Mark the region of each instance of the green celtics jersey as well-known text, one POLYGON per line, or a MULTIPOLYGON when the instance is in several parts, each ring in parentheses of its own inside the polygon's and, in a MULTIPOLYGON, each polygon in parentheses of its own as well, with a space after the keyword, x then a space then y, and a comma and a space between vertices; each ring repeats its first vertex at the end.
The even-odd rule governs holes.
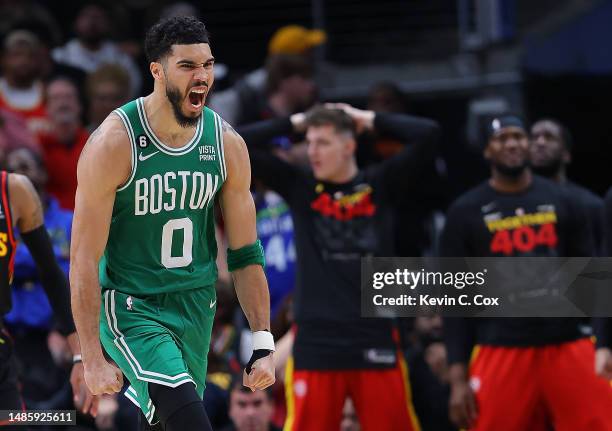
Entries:
POLYGON ((173 148, 166 145, 156 136, 148 122, 144 108, 144 98, 139 98, 113 111, 121 119, 128 133, 132 148, 131 175, 126 183, 117 189, 107 245, 100 266, 100 283, 103 289, 110 289, 136 296, 192 289, 214 284, 217 278, 216 258, 217 254, 214 226, 214 200, 226 177, 226 170, 222 138, 221 117, 205 107, 192 139, 181 148, 173 148))

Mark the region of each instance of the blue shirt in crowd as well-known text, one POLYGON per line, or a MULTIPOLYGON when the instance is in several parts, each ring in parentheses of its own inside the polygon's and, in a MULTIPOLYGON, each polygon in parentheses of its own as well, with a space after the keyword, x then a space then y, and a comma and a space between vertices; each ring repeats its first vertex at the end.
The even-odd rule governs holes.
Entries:
POLYGON ((257 216, 257 233, 265 251, 266 265, 265 271, 269 287, 271 306, 271 317, 275 316, 279 310, 286 296, 293 290, 295 282, 295 267, 296 255, 294 241, 293 221, 287 205, 279 195, 271 191, 266 191, 255 197, 257 216))

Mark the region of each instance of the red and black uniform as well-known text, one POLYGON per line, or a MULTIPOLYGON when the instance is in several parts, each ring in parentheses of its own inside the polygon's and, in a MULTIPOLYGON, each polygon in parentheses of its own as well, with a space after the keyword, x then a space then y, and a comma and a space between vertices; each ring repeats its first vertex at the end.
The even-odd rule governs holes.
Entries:
MULTIPOLYGON (((23 405, 17 387, 17 372, 14 364, 13 345, 10 336, 3 327, 2 318, 11 308, 11 285, 16 241, 13 229, 14 222, 10 208, 9 189, 9 173, 0 170, 1 187, 0 220, 0 392, 0 410, 9 409, 22 409, 23 405)), ((75 332, 75 328, 70 307, 70 293, 67 278, 57 263, 49 235, 43 225, 26 232, 20 232, 20 240, 26 245, 36 264, 44 290, 53 309, 58 331, 64 336, 75 332)))
MULTIPOLYGON (((504 431, 524 429, 535 430, 580 430, 585 429, 612 430, 612 416, 608 413, 612 404, 612 387, 594 374, 594 349, 588 322, 574 318, 504 318, 446 319, 445 332, 449 363, 469 363, 470 383, 478 403, 478 417, 474 429, 504 431)), ((595 253, 590 228, 581 199, 569 190, 535 175, 529 187, 520 193, 499 193, 486 181, 461 197, 450 207, 441 241, 442 256, 469 256, 487 257, 500 256, 545 256, 556 257, 591 256, 595 253)))
POLYGON ((1 199, 0 204, 0 401, 0 407, 7 409, 22 409, 23 405, 17 387, 17 376, 15 360, 13 353, 14 347, 11 337, 3 326, 2 317, 11 310, 11 294, 10 285, 13 275, 14 259, 16 244, 13 231, 12 218, 9 201, 8 178, 7 172, 1 171, 0 176, 1 199))
POLYGON ((361 318, 360 263, 363 256, 391 256, 395 254, 394 242, 395 204, 409 195, 411 187, 419 186, 418 179, 423 167, 434 158, 438 126, 431 120, 396 114, 376 114, 374 125, 376 130, 381 130, 409 144, 395 157, 361 171, 350 181, 340 184, 317 181, 311 174, 253 146, 267 142, 266 137, 291 133, 291 124, 287 119, 275 120, 238 129, 250 148, 253 176, 281 195, 289 205, 293 216, 297 257, 297 284, 294 301, 297 330, 287 383, 288 395, 288 419, 285 430, 338 429, 345 397, 350 396, 355 404, 363 430, 397 429, 416 430, 419 425, 413 412, 405 362, 398 352, 393 320, 361 318))

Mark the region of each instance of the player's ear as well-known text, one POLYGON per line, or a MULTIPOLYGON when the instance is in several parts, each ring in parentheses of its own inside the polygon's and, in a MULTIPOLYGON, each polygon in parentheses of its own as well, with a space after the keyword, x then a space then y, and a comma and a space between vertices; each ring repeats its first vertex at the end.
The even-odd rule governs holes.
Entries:
POLYGON ((164 77, 164 70, 163 65, 159 62, 151 62, 150 65, 150 70, 152 75, 155 80, 162 80, 164 77))
POLYGON ((487 143, 483 151, 483 156, 485 159, 486 160, 490 160, 491 158, 491 156, 490 143, 487 143))

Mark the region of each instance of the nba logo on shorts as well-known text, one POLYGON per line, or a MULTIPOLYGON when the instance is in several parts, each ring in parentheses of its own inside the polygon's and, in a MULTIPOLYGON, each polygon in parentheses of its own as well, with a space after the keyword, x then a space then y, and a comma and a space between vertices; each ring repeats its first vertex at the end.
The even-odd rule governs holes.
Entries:
POLYGON ((128 296, 126 299, 126 309, 130 311, 132 310, 132 307, 133 301, 131 296, 128 296))

